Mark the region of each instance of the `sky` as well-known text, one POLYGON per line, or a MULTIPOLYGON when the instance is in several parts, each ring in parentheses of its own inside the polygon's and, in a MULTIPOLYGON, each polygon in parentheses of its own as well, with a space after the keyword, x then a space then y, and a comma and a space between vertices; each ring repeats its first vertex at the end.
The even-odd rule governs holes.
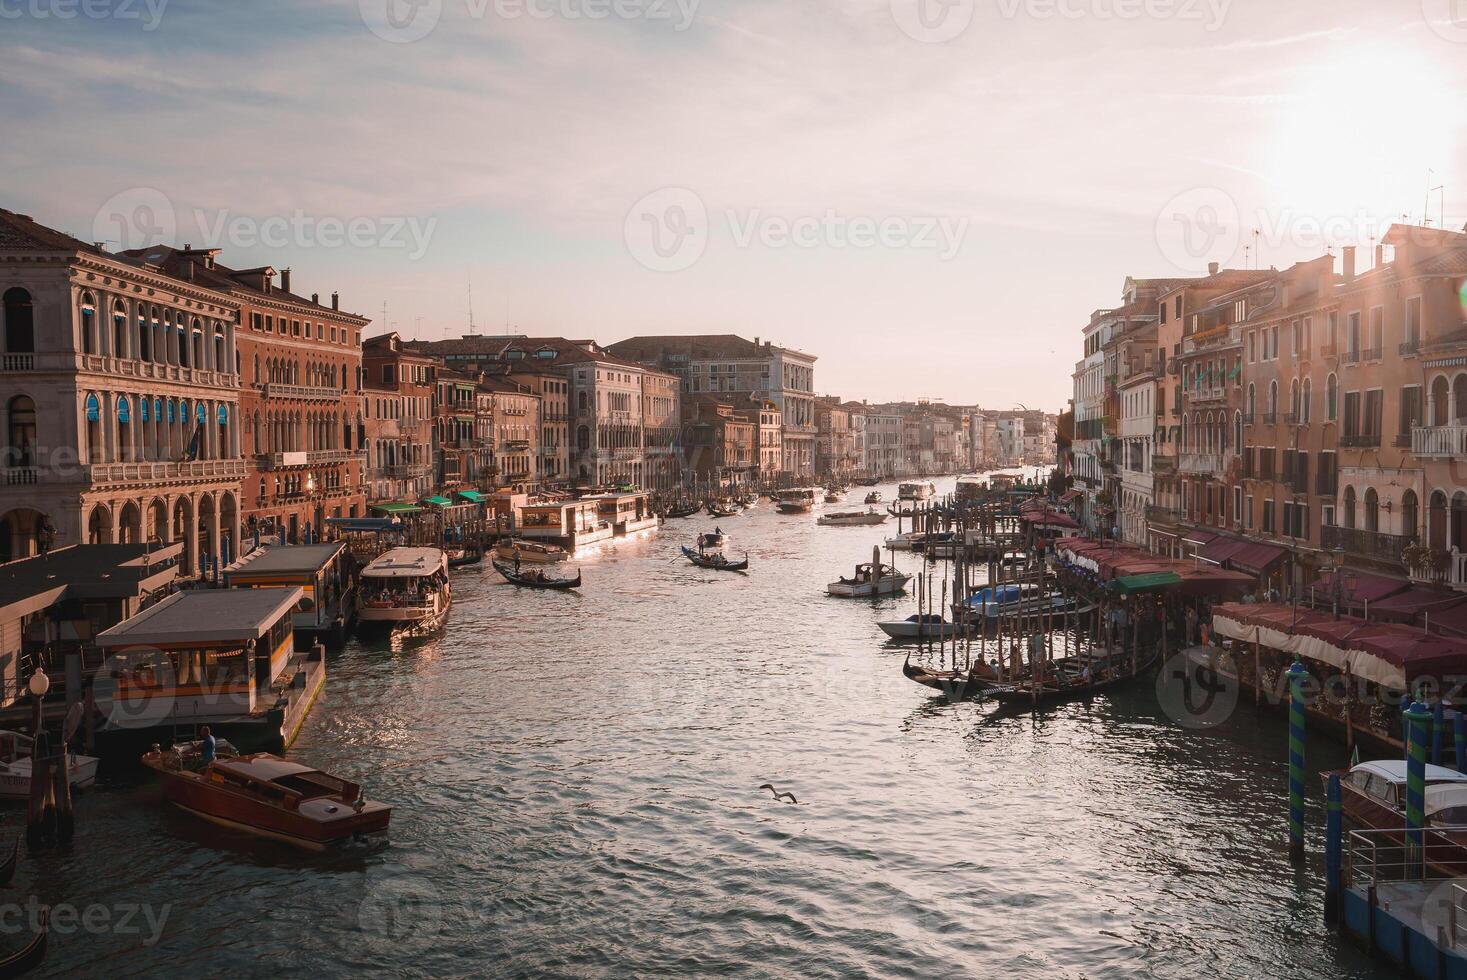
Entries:
POLYGON ((340 291, 342 306, 412 338, 453 337, 476 330, 617 340, 643 333, 738 333, 815 353, 817 389, 849 399, 935 398, 958 404, 1062 410, 1091 312, 1119 305, 1125 278, 1197 275, 1214 259, 1230 267, 1282 267, 1352 243, 1367 249, 1392 220, 1467 222, 1467 0, 573 0, 191 0, 0 0, 0 205, 112 249, 160 241, 222 248, 227 265, 291 267, 296 293, 340 291))

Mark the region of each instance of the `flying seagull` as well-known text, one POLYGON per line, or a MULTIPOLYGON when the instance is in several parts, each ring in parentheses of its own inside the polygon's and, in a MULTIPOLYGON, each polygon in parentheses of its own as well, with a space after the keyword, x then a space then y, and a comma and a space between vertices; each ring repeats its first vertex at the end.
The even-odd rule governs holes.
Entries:
POLYGON ((772 784, 765 783, 758 788, 770 790, 776 800, 781 801, 786 801, 792 804, 799 803, 794 794, 788 792, 782 793, 778 792, 772 784))

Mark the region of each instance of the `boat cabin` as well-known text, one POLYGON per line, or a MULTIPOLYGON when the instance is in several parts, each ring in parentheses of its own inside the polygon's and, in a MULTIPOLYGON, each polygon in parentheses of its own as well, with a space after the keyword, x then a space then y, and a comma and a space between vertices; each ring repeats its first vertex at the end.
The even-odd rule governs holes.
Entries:
POLYGON ((276 688, 294 686, 293 615, 304 594, 300 587, 187 591, 177 593, 97 636, 96 645, 110 655, 104 669, 108 680, 98 677, 98 689, 111 692, 110 725, 135 728, 201 724, 247 716, 274 707, 282 692, 276 688))
POLYGON ((622 536, 658 526, 660 520, 653 511, 650 493, 638 491, 603 494, 582 498, 582 502, 595 502, 600 520, 610 524, 615 535, 622 536))
POLYGON ((344 644, 346 630, 352 611, 351 593, 352 583, 344 560, 347 550, 344 542, 287 546, 267 546, 254 550, 224 571, 226 586, 233 588, 263 588, 300 587, 303 595, 292 618, 297 648, 306 650, 318 639, 332 647, 344 644))
POLYGON ((518 535, 524 539, 550 542, 572 550, 579 546, 604 540, 613 536, 613 525, 601 518, 599 502, 594 497, 574 500, 543 501, 522 506, 519 511, 518 535))
POLYGON ((777 503, 779 510, 787 512, 794 512, 807 511, 814 508, 818 500, 823 499, 824 491, 819 488, 793 488, 779 491, 777 503))

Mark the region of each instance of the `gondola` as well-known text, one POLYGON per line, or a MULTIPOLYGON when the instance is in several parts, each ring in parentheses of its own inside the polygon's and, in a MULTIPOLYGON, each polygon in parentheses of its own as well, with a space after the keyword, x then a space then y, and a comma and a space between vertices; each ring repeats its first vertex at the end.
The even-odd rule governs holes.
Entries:
POLYGON ((17 866, 19 839, 18 836, 12 847, 10 854, 0 866, 0 887, 9 884, 13 878, 17 866))
POLYGON ((42 908, 38 918, 38 932, 25 947, 13 954, 0 960, 0 980, 19 977, 34 969, 43 962, 47 950, 49 909, 42 908))
POLYGON ((690 517, 697 514, 701 510, 701 506, 696 504, 686 506, 669 508, 666 515, 669 519, 680 519, 690 517))
POLYGON ((513 566, 496 561, 493 566, 503 577, 516 586, 539 589, 566 590, 579 588, 582 583, 582 575, 579 568, 574 579, 557 579, 548 577, 538 570, 516 572, 513 566))
POLYGON ((741 511, 740 509, 733 507, 709 504, 707 508, 707 513, 714 518, 727 518, 737 516, 741 511))
POLYGON ((742 561, 736 562, 730 561, 720 553, 710 554, 703 554, 682 545, 681 551, 694 565, 703 568, 729 572, 746 571, 750 565, 746 552, 742 561))
POLYGON ((1095 693, 1132 681, 1150 668, 1159 656, 1154 650, 1151 654, 1138 655, 1135 671, 1130 671, 1130 655, 1122 652, 1099 658, 1071 657, 1053 662, 1049 675, 1037 688, 1030 682, 1013 685, 994 686, 989 693, 1002 707, 1017 710, 1064 703, 1089 697, 1095 693), (1081 672, 1086 661, 1090 663, 1095 675, 1089 683, 1084 682, 1081 672))
POLYGON ((964 700, 975 697, 993 688, 997 681, 997 676, 991 667, 980 662, 974 663, 970 669, 946 671, 911 665, 909 653, 903 664, 903 674, 909 679, 924 686, 941 692, 951 701, 964 700))

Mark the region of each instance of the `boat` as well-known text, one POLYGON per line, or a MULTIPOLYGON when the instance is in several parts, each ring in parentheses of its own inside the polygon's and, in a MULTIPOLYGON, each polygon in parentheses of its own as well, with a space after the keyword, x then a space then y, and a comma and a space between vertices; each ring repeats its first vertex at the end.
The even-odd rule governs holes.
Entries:
POLYGON ((866 526, 883 524, 887 519, 886 515, 873 510, 865 512, 860 511, 827 513, 818 518, 817 523, 823 526, 866 526))
POLYGON ((872 491, 865 496, 864 503, 868 505, 871 505, 882 502, 884 498, 880 491, 872 491))
POLYGON ((421 547, 392 548, 367 565, 360 573, 360 585, 357 595, 357 615, 359 628, 369 631, 376 629, 419 632, 431 631, 442 625, 452 601, 446 553, 438 549, 421 547))
POLYGON ((836 490, 832 489, 826 492, 823 499, 825 503, 830 504, 840 503, 844 501, 844 495, 836 490))
POLYGON ((16 952, 0 959, 0 980, 21 976, 35 969, 44 961, 48 946, 49 924, 49 908, 42 906, 37 919, 37 933, 26 945, 16 952))
POLYGON ((698 536, 697 543, 699 550, 712 549, 716 549, 721 548, 727 544, 727 535, 717 527, 714 531, 703 533, 698 536))
POLYGON ((538 568, 518 571, 510 564, 495 560, 493 564, 496 571, 514 585, 529 588, 555 590, 567 590, 579 588, 582 583, 582 575, 579 568, 574 579, 549 577, 538 568))
POLYGON ((716 518, 726 518, 736 516, 743 511, 739 505, 729 502, 709 503, 706 508, 709 515, 716 518))
POLYGON ((857 485, 868 487, 878 486, 882 480, 878 477, 868 477, 856 481, 857 485))
POLYGON ((682 554, 698 567, 728 572, 745 571, 749 568, 749 560, 746 552, 742 561, 736 562, 731 561, 720 552, 704 553, 682 546, 682 554))
POLYGON ((943 616, 935 614, 915 614, 904 620, 878 622, 878 627, 890 637, 898 640, 947 638, 961 633, 964 625, 947 621, 943 616))
POLYGON ((1121 651, 1097 656, 1087 653, 1043 663, 1041 675, 1037 682, 1032 677, 1026 682, 993 686, 989 693, 1000 705, 1016 709, 1062 703, 1088 697, 1099 691, 1118 686, 1133 680, 1149 669, 1158 657, 1158 652, 1154 650, 1139 655, 1133 662, 1131 654, 1121 651))
POLYGON ((940 691, 951 700, 962 700, 976 696, 990 689, 999 682, 996 670, 990 665, 980 660, 967 669, 942 670, 910 664, 910 654, 903 663, 903 674, 909 679, 928 688, 940 691))
POLYGON ((952 532, 937 532, 933 533, 919 532, 913 532, 910 536, 910 550, 919 553, 931 553, 942 546, 951 545, 956 541, 956 534, 952 532))
POLYGON ((964 602, 954 603, 952 609, 955 617, 979 620, 994 620, 1000 617, 1020 617, 1053 615, 1057 618, 1067 615, 1083 615, 1093 611, 1093 605, 1079 602, 1058 589, 1046 588, 1031 583, 988 586, 973 592, 964 602))
MULTIPOLYGON (((1381 832, 1396 845, 1404 845, 1407 764, 1403 758, 1359 762, 1348 769, 1322 772, 1321 779, 1327 786, 1330 775, 1340 775, 1341 809, 1346 823, 1353 828, 1381 832)), ((1467 877, 1467 783, 1467 775, 1446 767, 1427 763, 1424 770, 1424 814, 1426 830, 1433 832, 1426 845, 1427 861, 1434 871, 1449 877, 1467 877)))
POLYGON ((522 539, 509 539, 498 542, 495 547, 495 553, 501 558, 513 561, 516 557, 523 563, 537 563, 541 564, 561 562, 568 560, 570 554, 565 549, 552 544, 522 539))
MULTIPOLYGON (((17 732, 0 730, 0 799, 29 799, 32 774, 32 756, 35 742, 31 737, 17 732)), ((68 778, 72 787, 77 789, 88 788, 94 784, 99 762, 99 758, 71 753, 69 757, 68 778)))
POLYGON ((680 519, 690 517, 698 513, 702 509, 701 506, 695 503, 688 503, 686 504, 680 504, 669 508, 666 515, 669 519, 680 519))
POLYGON ((790 514, 810 513, 815 507, 817 502, 817 491, 813 488, 799 488, 780 491, 776 509, 781 513, 790 514))
POLYGON ((920 501, 930 499, 936 495, 935 485, 929 481, 916 481, 912 482, 904 482, 899 485, 899 500, 920 501))
POLYGON ((198 741, 162 749, 155 747, 141 758, 143 765, 157 772, 165 799, 181 809, 214 824, 310 850, 323 851, 346 844, 382 838, 387 833, 392 807, 365 799, 359 785, 302 764, 268 753, 220 755, 208 763, 200 762, 198 741))
POLYGON ((879 549, 873 549, 873 562, 858 565, 850 578, 843 577, 827 585, 827 592, 829 596, 847 598, 868 598, 902 593, 912 577, 880 562, 879 549))
POLYGON ((474 548, 472 549, 456 549, 448 551, 448 567, 453 568, 470 567, 481 563, 484 556, 482 550, 474 548))

